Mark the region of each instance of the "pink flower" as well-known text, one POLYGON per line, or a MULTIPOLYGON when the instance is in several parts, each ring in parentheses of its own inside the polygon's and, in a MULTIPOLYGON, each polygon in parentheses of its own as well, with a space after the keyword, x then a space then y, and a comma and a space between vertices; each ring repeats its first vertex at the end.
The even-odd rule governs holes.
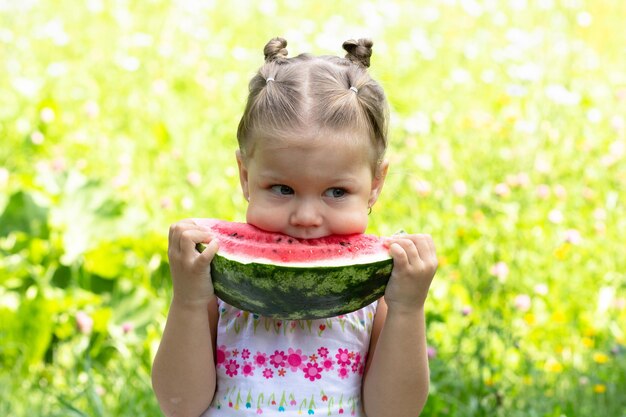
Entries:
POLYGON ((242 359, 248 359, 250 356, 250 352, 249 350, 244 348, 242 351, 241 355, 242 359))
POLYGON ((576 245, 581 244, 583 240, 581 235, 579 231, 575 229, 569 229, 565 231, 565 238, 564 240, 569 243, 576 245))
POLYGON ((432 347, 433 346, 428 346, 427 349, 427 355, 429 359, 433 359, 437 356, 437 352, 436 348, 432 347))
POLYGON ((500 261, 493 265, 490 271, 492 275, 496 276, 497 277, 501 280, 503 280, 507 277, 509 273, 509 269, 507 264, 502 261, 500 261))
POLYGON ((256 413, 258 414, 262 414, 263 412, 261 408, 257 408, 257 409, 256 413))
POLYGON ((325 358, 324 360, 323 358, 322 364, 323 368, 328 371, 334 369, 334 363, 332 359, 330 358, 325 358))
POLYGON ((275 368, 279 368, 280 367, 285 366, 285 361, 286 359, 284 351, 280 351, 276 350, 274 354, 270 356, 270 362, 275 368))
POLYGON ((134 329, 134 325, 133 324, 129 322, 126 322, 122 324, 122 330, 124 334, 128 334, 130 332, 134 329))
POLYGON ((525 294, 520 294, 515 297, 514 302, 514 306, 519 310, 523 312, 524 312, 528 311, 531 307, 531 303, 532 301, 529 295, 525 294))
POLYGON ((508 185, 504 183, 498 183, 494 188, 494 192, 497 196, 501 197, 505 197, 509 195, 510 193, 510 189, 508 185))
POLYGON ((321 357, 326 358, 329 352, 327 348, 325 347, 320 347, 317 351, 318 353, 321 357))
POLYGON ((302 368, 304 365, 304 361, 307 361, 307 356, 302 354, 301 348, 294 351, 291 347, 288 351, 287 363, 287 367, 290 367, 292 371, 295 371, 302 368))
POLYGON ((231 359, 227 365, 225 366, 226 370, 226 374, 231 377, 232 377, 238 374, 237 368, 238 370, 240 366, 236 361, 231 359))
POLYGON ((200 186, 199 185, 201 184, 202 180, 201 174, 197 172, 191 172, 187 174, 187 179, 188 183, 194 187, 200 186))
POLYGON ((245 361, 243 364, 242 372, 244 376, 248 377, 249 376, 253 376, 254 374, 254 372, 253 372, 255 368, 252 363, 245 361))
POLYGON ((343 349, 339 348, 338 350, 338 354, 334 355, 337 359, 337 363, 342 366, 346 366, 350 364, 351 363, 349 354, 348 349, 343 349))
POLYGON ((552 209, 548 214, 548 220, 553 223, 555 224, 559 224, 563 222, 564 218, 563 214, 560 210, 556 209, 552 209))
POLYGON ((264 372, 263 370, 263 375, 266 379, 270 379, 273 378, 273 370, 269 368, 265 368, 264 372))
POLYGON ((546 199, 549 197, 551 190, 549 185, 545 184, 541 184, 537 186, 536 191, 537 196, 541 199, 546 199))
POLYGON ((323 369, 320 367, 315 363, 309 363, 304 367, 302 368, 304 373, 305 378, 307 378, 311 381, 315 381, 317 379, 321 379, 321 373, 323 369))
POLYGON ((258 350, 254 357, 254 359, 255 363, 259 366, 263 366, 266 364, 267 360, 267 355, 264 353, 258 352, 258 350))
POLYGON ((293 399, 290 401, 290 405, 295 406, 297 403, 295 399, 293 399))
POLYGON ((342 366, 338 371, 338 374, 341 379, 345 379, 349 376, 349 372, 348 368, 342 366))
POLYGON ((80 332, 84 334, 90 334, 92 331, 94 322, 92 318, 86 313, 82 311, 76 312, 76 320, 77 326, 80 332))
POLYGON ((464 306, 461 311, 461 312, 463 316, 467 316, 471 314, 472 312, 473 311, 471 306, 464 306))
POLYGON ((565 199, 567 195, 567 191, 565 187, 564 186, 560 184, 556 184, 553 188, 553 191, 556 197, 562 200, 563 199, 565 199))
POLYGON ((466 195, 467 193, 467 186, 464 180, 455 180, 453 184, 453 188, 454 192, 457 196, 462 197, 466 195))
POLYGON ((548 294, 549 290, 547 284, 543 283, 539 283, 534 286, 534 289, 537 294, 544 296, 548 294))
POLYGON ((225 345, 222 345, 217 348, 216 355, 216 367, 219 367, 224 364, 226 359, 229 355, 229 353, 227 350, 225 345))

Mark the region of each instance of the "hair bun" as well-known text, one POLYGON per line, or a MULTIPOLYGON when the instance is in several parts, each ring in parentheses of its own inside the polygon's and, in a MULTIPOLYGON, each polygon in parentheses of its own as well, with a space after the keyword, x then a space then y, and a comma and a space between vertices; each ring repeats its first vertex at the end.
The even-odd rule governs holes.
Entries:
POLYGON ((286 59, 288 52, 286 48, 288 42, 283 38, 277 37, 272 39, 265 45, 264 49, 265 61, 268 62, 272 62, 278 59, 286 59))
POLYGON ((369 39, 360 39, 357 41, 352 39, 346 41, 342 44, 343 49, 347 51, 346 58, 352 62, 353 62, 367 68, 370 66, 370 58, 372 54, 372 50, 373 42, 369 39))

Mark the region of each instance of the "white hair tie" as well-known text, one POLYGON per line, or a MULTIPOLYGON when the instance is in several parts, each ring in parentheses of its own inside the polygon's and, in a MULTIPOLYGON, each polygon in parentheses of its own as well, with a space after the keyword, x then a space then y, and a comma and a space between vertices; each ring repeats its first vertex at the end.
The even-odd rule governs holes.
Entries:
POLYGON ((269 83, 271 81, 275 81, 273 77, 269 77, 267 78, 266 79, 266 83, 269 83))
POLYGON ((358 88, 357 88, 353 86, 351 86, 350 89, 351 90, 358 94, 358 90, 359 92, 358 88))

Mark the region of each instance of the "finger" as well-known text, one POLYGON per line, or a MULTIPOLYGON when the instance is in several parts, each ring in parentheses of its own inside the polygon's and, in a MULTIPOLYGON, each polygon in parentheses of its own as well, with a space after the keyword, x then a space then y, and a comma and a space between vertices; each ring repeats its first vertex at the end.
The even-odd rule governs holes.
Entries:
POLYGON ((414 244, 418 252, 420 259, 424 261, 428 260, 430 257, 430 248, 427 241, 427 235, 423 234, 418 234, 410 236, 410 238, 414 244))
POLYGON ((414 242, 410 238, 402 238, 394 239, 394 243, 400 245, 404 251, 407 257, 408 261, 410 265, 414 265, 420 262, 419 254, 414 242))
POLYGON ((170 245, 179 250, 181 250, 180 239, 181 241, 182 234, 189 230, 200 230, 209 231, 210 229, 204 226, 199 226, 195 224, 191 219, 187 219, 176 223, 170 226, 169 237, 170 245))
POLYGON ((181 235, 180 244, 180 249, 182 253, 189 254, 193 253, 198 254, 195 248, 197 243, 208 243, 214 238, 209 232, 201 230, 195 229, 189 229, 184 231, 181 235))
POLYGON ((396 242, 391 242, 389 248, 389 252, 392 258, 394 263, 394 267, 407 268, 410 264, 406 252, 400 244, 396 242))
POLYGON ((427 234, 416 235, 415 243, 419 253, 422 260, 429 263, 436 263, 437 261, 436 253, 435 249, 434 242, 431 235, 427 234))
POLYGON ((428 244, 431 256, 432 256, 431 261, 435 263, 436 264, 438 264, 438 261, 436 249, 434 241, 431 235, 427 235, 427 239, 426 240, 428 244))
POLYGON ((219 244, 217 239, 213 239, 205 246, 205 250, 202 252, 198 258, 204 265, 209 265, 213 259, 219 248, 219 244))

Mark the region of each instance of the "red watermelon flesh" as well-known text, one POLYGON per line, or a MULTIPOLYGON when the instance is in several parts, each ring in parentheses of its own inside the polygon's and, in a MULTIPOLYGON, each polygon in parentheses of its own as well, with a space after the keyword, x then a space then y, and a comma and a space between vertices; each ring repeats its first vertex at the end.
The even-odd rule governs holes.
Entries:
POLYGON ((210 228, 217 239, 219 244, 218 254, 243 262, 257 262, 277 265, 302 266, 333 266, 349 264, 358 264, 374 262, 390 258, 387 247, 383 246, 383 239, 377 236, 365 234, 335 235, 311 239, 300 239, 279 233, 267 232, 247 223, 228 222, 209 218, 194 219, 196 224, 210 228))

